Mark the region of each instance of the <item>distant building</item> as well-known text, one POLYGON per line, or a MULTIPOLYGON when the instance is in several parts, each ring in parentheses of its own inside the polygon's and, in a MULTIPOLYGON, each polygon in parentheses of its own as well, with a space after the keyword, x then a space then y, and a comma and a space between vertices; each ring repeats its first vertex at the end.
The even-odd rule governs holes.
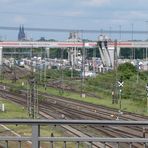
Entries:
POLYGON ((22 41, 26 40, 26 36, 24 31, 24 27, 22 26, 20 26, 18 36, 18 41, 22 41))
POLYGON ((38 41, 46 41, 45 37, 41 37, 38 41))
POLYGON ((69 36, 67 41, 73 41, 71 42, 75 41, 78 42, 82 40, 80 38, 78 32, 71 32, 70 31, 69 36))

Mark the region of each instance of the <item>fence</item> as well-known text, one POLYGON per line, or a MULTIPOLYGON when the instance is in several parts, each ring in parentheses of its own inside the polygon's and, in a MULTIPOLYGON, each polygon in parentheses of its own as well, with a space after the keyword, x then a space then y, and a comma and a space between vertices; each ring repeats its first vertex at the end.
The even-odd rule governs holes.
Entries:
POLYGON ((143 147, 145 148, 148 146, 146 145, 148 142, 148 138, 145 137, 141 138, 118 138, 120 137, 115 138, 103 137, 105 138, 99 137, 46 137, 40 136, 40 127, 43 125, 88 125, 107 126, 131 126, 131 127, 135 126, 142 127, 142 128, 148 126, 148 121, 123 121, 95 120, 28 120, 26 119, 20 120, 14 119, 16 120, 0 120, 0 124, 3 125, 28 125, 32 126, 32 132, 31 136, 27 137, 29 136, 0 136, 0 141, 5 141, 6 145, 4 146, 7 148, 9 147, 9 142, 12 141, 18 142, 19 148, 23 147, 21 143, 25 141, 30 141, 32 146, 32 148, 40 148, 40 142, 49 142, 49 146, 52 148, 54 147, 53 144, 55 142, 62 142, 63 144, 62 148, 63 147, 66 148, 67 146, 67 142, 75 142, 76 144, 76 148, 79 148, 81 142, 89 143, 87 147, 92 148, 94 142, 98 142, 102 143, 103 147, 107 147, 106 143, 116 143, 117 145, 117 147, 119 147, 119 143, 129 143, 129 147, 131 148, 132 147, 132 143, 143 143, 143 147))

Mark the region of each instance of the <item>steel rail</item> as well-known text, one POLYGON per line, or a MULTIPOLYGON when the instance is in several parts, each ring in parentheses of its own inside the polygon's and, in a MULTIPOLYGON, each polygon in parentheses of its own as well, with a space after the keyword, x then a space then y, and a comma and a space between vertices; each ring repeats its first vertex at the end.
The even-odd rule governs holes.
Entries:
POLYGON ((109 120, 55 120, 39 119, 41 120, 35 119, 0 119, 0 124, 32 124, 36 125, 39 124, 47 124, 62 125, 60 124, 67 125, 79 125, 77 124, 86 125, 92 125, 107 126, 107 125, 112 126, 110 125, 115 126, 148 126, 148 121, 123 121, 119 120, 121 121, 109 120))
MULTIPOLYGON (((38 139, 37 137, 38 141, 42 141, 55 142, 66 142, 64 141, 69 142, 87 142, 85 141, 90 142, 113 142, 128 143, 137 143, 135 142, 142 143, 148 143, 148 138, 111 138, 105 137, 107 138, 91 137, 38 137, 38 139)), ((27 137, 19 136, 21 137, 13 136, 0 136, 0 141, 7 141, 5 140, 12 141, 31 141, 32 139, 32 137, 27 137)))

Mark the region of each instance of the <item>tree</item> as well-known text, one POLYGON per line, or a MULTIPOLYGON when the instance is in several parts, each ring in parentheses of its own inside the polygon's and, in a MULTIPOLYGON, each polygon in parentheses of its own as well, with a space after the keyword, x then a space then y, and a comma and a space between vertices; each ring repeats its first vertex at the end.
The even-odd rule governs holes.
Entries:
POLYGON ((136 67, 130 63, 126 63, 119 65, 118 70, 118 71, 121 77, 122 75, 123 79, 129 79, 134 75, 137 73, 136 67))

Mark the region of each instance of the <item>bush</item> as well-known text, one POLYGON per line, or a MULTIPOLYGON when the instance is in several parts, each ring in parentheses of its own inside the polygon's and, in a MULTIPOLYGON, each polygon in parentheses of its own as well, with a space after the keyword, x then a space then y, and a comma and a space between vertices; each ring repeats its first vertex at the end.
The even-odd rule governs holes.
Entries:
POLYGON ((125 63, 120 65, 119 64, 118 71, 121 77, 123 77, 124 80, 128 80, 137 73, 136 67, 130 63, 125 63))

